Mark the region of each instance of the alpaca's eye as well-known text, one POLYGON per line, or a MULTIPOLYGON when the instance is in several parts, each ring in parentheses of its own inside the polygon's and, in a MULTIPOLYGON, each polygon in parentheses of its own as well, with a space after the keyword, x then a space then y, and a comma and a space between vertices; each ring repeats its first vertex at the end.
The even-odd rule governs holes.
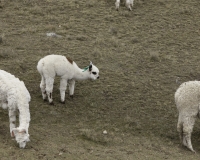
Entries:
POLYGON ((96 72, 92 72, 92 74, 96 75, 97 73, 96 72))

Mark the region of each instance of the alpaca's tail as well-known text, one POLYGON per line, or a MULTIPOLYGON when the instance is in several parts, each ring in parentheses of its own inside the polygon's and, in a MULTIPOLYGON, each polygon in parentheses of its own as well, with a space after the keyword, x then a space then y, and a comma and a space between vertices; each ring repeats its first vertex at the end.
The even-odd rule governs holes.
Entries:
POLYGON ((42 76, 42 72, 44 64, 43 60, 42 59, 40 60, 39 61, 37 65, 37 69, 38 71, 42 76))

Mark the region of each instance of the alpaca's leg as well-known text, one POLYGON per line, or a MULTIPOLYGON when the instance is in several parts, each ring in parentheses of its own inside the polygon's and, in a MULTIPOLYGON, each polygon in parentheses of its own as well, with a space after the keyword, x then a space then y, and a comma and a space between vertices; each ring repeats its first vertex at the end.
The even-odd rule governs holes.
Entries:
POLYGON ((132 9, 131 5, 131 3, 132 5, 131 0, 126 0, 126 6, 131 12, 132 10, 132 9))
POLYGON ((9 115, 10 129, 11 137, 15 137, 14 136, 12 133, 12 129, 16 127, 16 110, 12 108, 9 108, 9 115))
POLYGON ((185 121, 184 119, 183 128, 183 143, 186 143, 183 145, 185 145, 193 152, 195 152, 193 149, 191 141, 191 136, 193 129, 193 127, 195 122, 195 118, 193 117, 186 117, 185 121))
POLYGON ((41 77, 41 81, 40 86, 42 94, 43 100, 46 100, 47 96, 47 94, 45 88, 46 88, 45 79, 42 75, 41 77))
POLYGON ((130 6, 133 7, 134 0, 130 0, 130 6))
POLYGON ((116 10, 118 10, 120 5, 120 0, 116 0, 115 4, 116 8, 116 10))
POLYGON ((182 145, 182 142, 184 146, 185 144, 184 142, 183 139, 184 141, 183 136, 183 122, 181 120, 181 116, 179 115, 177 126, 177 131, 178 131, 181 143, 182 145))
POLYGON ((49 103, 52 104, 53 104, 53 100, 52 96, 53 88, 54 78, 50 77, 46 78, 48 77, 45 77, 46 87, 46 93, 48 97, 49 103))
POLYGON ((60 91, 61 99, 61 103, 65 103, 65 93, 67 85, 67 80, 63 78, 61 78, 60 83, 60 91))
POLYGON ((70 80, 69 85, 69 93, 71 98, 73 98, 75 85, 75 80, 71 79, 73 80, 70 80))

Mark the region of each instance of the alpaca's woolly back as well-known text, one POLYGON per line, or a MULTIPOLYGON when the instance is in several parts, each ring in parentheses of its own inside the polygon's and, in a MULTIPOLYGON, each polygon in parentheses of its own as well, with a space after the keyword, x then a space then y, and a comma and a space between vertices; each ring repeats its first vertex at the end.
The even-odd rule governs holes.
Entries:
POLYGON ((180 86, 175 93, 175 100, 178 111, 183 113, 186 114, 194 115, 198 113, 199 109, 200 99, 200 81, 191 81, 181 84, 180 86))
POLYGON ((15 84, 14 84, 10 81, 12 81, 13 78, 14 80, 14 76, 10 75, 12 74, 7 73, 4 71, 0 70, 0 83, 1 81, 0 86, 0 99, 2 103, 4 103, 8 101, 8 97, 10 99, 12 99, 12 103, 15 104, 16 104, 17 96, 16 98, 17 93, 16 95, 16 91, 15 87, 16 88, 15 84))
POLYGON ((21 100, 18 102, 22 103, 20 102, 27 102, 27 104, 30 100, 30 95, 28 91, 25 86, 24 82, 19 80, 19 79, 9 73, 2 70, 0 70, 0 82, 1 80, 0 86, 1 92, 5 93, 7 94, 3 94, 9 96, 9 95, 13 95, 12 97, 18 100, 21 100), (22 95, 24 96, 21 96, 22 95))
POLYGON ((80 70, 76 63, 70 59, 64 56, 60 55, 48 55, 43 58, 38 62, 37 69, 41 75, 45 73, 46 74, 51 77, 59 76, 63 76, 67 75, 69 78, 70 80, 73 77, 76 71, 76 70, 80 70))
MULTIPOLYGON (((76 63, 70 59, 64 56, 60 55, 48 55, 43 58, 38 62, 37 69, 41 75, 41 76, 48 75, 48 77, 54 78, 55 76, 59 76, 66 79, 73 79, 80 80, 89 79, 89 72, 87 75, 87 72, 83 72, 83 69, 80 69, 76 63)), ((94 67, 95 69, 95 66, 94 67)))

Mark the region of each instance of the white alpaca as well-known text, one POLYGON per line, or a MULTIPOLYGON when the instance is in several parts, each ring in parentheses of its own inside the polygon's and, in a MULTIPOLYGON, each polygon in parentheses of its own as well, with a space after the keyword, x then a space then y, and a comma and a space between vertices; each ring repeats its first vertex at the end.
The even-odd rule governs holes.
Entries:
POLYGON ((99 72, 98 68, 91 63, 90 64, 89 66, 84 69, 80 69, 75 62, 70 59, 60 55, 49 55, 39 60, 37 67, 37 69, 41 76, 41 81, 40 86, 43 98, 45 101, 47 96, 48 97, 49 103, 53 104, 52 94, 53 90, 53 85, 55 77, 55 76, 59 76, 61 78, 60 81, 60 88, 61 102, 65 104, 65 93, 67 85, 68 80, 70 80, 69 87, 69 93, 72 98, 73 98, 74 91, 75 85, 75 80, 83 80, 90 79, 95 80, 99 78, 99 72))
MULTIPOLYGON (((134 0, 125 0, 126 2, 125 1, 125 6, 131 11, 132 11, 132 7, 133 7, 134 0)), ((116 8, 116 10, 118 10, 120 5, 120 0, 116 0, 115 4, 116 8)))
POLYGON ((177 90, 175 94, 175 101, 178 111, 179 115, 178 119, 177 130, 179 133, 180 139, 182 144, 187 147, 192 151, 195 152, 193 149, 191 141, 191 136, 193 129, 194 124, 197 117, 200 117, 200 81, 190 81, 182 84, 180 86, 177 90))
POLYGON ((25 86, 23 81, 21 81, 17 78, 6 71, 0 70, 0 102, 3 109, 7 109, 8 108, 9 113, 10 129, 11 137, 15 137, 16 140, 19 145, 20 148, 24 148, 29 140, 29 136, 28 131, 30 119, 29 104, 31 98, 29 93, 25 86), (16 114, 19 113, 19 127, 16 128, 16 114))

